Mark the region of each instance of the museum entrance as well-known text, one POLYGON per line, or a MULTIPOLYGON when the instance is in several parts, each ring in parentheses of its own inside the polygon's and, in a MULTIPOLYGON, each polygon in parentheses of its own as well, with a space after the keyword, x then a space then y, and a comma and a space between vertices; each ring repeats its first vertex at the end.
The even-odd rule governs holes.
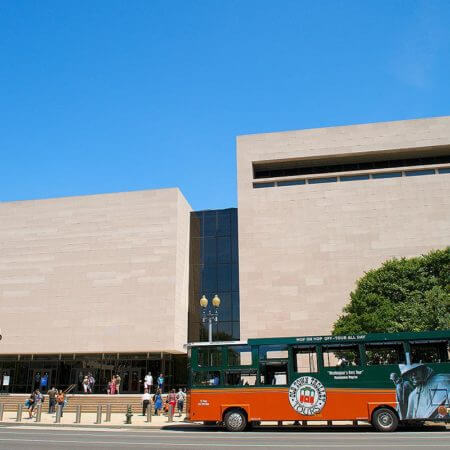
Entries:
POLYGON ((121 383, 121 393, 126 394, 135 394, 140 392, 140 387, 143 382, 144 377, 143 373, 143 369, 134 367, 135 368, 129 368, 123 371, 121 375, 122 378, 121 383))
POLYGON ((36 369, 32 370, 32 378, 31 376, 32 384, 32 391, 39 389, 41 393, 46 393, 50 388, 52 381, 52 375, 53 369, 47 369, 36 369))

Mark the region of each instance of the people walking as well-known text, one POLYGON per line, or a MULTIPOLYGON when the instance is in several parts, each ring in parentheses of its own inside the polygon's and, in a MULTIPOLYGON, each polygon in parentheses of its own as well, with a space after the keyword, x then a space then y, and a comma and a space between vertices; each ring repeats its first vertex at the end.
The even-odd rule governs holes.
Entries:
POLYGON ((158 416, 159 416, 159 412, 162 408, 163 404, 162 399, 161 392, 158 388, 156 392, 154 395, 154 401, 155 415, 158 416))
POLYGON ((39 389, 40 387, 40 392, 43 393, 47 391, 48 387, 48 374, 46 371, 42 376, 40 380, 40 384, 39 389))
POLYGON ((83 392, 86 394, 88 393, 89 387, 89 379, 87 375, 86 375, 83 380, 82 384, 83 388, 83 392))
POLYGON ((164 391, 164 377, 162 373, 161 373, 157 380, 158 388, 162 394, 164 391))
POLYGON ((88 382, 89 380, 88 389, 89 393, 93 394, 95 383, 95 379, 92 373, 88 373, 88 382))
POLYGON ((168 395, 166 400, 169 408, 168 412, 169 416, 171 411, 172 416, 174 415, 175 411, 176 404, 177 400, 176 396, 175 391, 173 388, 168 395))
POLYGON ((62 418, 63 414, 63 410, 65 405, 65 395, 62 390, 59 390, 57 396, 56 395, 56 400, 58 405, 61 409, 61 413, 60 415, 62 418))
POLYGON ((148 372, 144 379, 144 389, 148 389, 149 392, 151 392, 153 383, 153 378, 151 372, 148 372))
POLYGON ((145 416, 150 403, 151 397, 150 393, 149 393, 148 389, 144 389, 144 393, 142 397, 143 416, 145 416))
POLYGON ((29 417, 31 420, 35 404, 36 391, 33 391, 30 396, 25 403, 25 405, 27 408, 29 415, 29 417))
POLYGON ((108 385, 109 389, 109 394, 111 395, 115 395, 116 391, 116 384, 115 375, 114 375, 108 385))
POLYGON ((115 378, 115 392, 116 394, 120 394, 121 377, 118 373, 115 378))
POLYGON ((49 414, 53 414, 55 411, 56 400, 56 396, 58 392, 55 387, 53 387, 48 391, 49 403, 49 408, 48 412, 49 414))
POLYGON ((177 403, 177 407, 179 416, 181 416, 183 412, 184 406, 185 397, 185 393, 183 391, 181 387, 176 395, 177 403))

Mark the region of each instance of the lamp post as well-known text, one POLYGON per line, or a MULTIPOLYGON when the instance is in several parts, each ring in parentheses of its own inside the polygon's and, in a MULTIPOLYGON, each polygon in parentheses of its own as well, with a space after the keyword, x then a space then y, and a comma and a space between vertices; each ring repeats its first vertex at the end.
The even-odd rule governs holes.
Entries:
POLYGON ((204 294, 200 300, 200 304, 202 308, 202 323, 208 322, 208 340, 211 344, 212 340, 212 326, 213 322, 218 322, 218 309, 220 305, 220 299, 217 294, 216 294, 212 300, 212 304, 213 308, 207 309, 208 305, 208 300, 204 294))

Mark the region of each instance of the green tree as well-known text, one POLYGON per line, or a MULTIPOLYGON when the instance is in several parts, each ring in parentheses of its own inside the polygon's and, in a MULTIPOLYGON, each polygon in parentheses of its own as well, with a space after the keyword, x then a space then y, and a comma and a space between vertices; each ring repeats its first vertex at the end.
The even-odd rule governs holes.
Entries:
POLYGON ((335 323, 332 331, 334 335, 343 335, 359 333, 417 331, 450 329, 450 246, 443 250, 432 251, 425 255, 418 257, 387 260, 380 268, 368 272, 358 280, 356 290, 350 294, 350 302, 343 308, 343 313, 335 323))

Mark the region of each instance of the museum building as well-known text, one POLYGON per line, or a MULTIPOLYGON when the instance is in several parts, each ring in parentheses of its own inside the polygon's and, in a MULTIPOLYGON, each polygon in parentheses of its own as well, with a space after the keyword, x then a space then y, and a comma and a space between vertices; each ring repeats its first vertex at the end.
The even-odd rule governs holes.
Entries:
POLYGON ((450 117, 425 119, 240 136, 237 140, 238 209, 194 211, 178 188, 26 201, 0 202, 0 352, 0 392, 26 392, 43 384, 79 388, 83 377, 91 372, 96 380, 95 392, 104 393, 113 373, 122 375, 122 393, 140 393, 145 373, 165 374, 167 388, 186 385, 186 342, 208 339, 201 318, 200 297, 220 295, 219 320, 214 324, 213 339, 234 340, 258 337, 328 334, 360 276, 389 258, 414 256, 450 245, 450 117))

